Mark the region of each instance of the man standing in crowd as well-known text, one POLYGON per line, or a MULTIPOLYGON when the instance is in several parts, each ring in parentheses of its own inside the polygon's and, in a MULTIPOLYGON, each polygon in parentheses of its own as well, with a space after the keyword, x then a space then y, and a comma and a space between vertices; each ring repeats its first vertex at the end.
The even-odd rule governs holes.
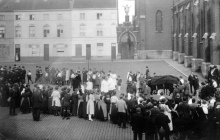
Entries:
POLYGON ((123 92, 120 96, 120 98, 117 102, 118 112, 118 125, 120 129, 122 123, 123 123, 123 127, 125 130, 126 126, 126 116, 127 106, 125 101, 123 99, 124 95, 123 92))
MULTIPOLYGON (((188 79, 190 86, 190 92, 193 93, 192 87, 194 87, 194 84, 195 78, 193 74, 193 72, 191 72, 191 73, 188 78, 188 79)), ((195 89, 194 88, 194 90, 195 90, 195 89)))
POLYGON ((42 98, 41 91, 39 87, 39 84, 36 89, 33 93, 32 100, 33 107, 33 111, 32 114, 33 112, 33 117, 34 121, 40 121, 40 111, 42 104, 42 98))
POLYGON ((143 124, 144 120, 143 116, 141 112, 141 108, 139 107, 136 108, 136 112, 132 117, 131 122, 132 130, 134 134, 134 140, 138 140, 137 139, 138 136, 139 140, 142 140, 143 126, 145 125, 143 124))

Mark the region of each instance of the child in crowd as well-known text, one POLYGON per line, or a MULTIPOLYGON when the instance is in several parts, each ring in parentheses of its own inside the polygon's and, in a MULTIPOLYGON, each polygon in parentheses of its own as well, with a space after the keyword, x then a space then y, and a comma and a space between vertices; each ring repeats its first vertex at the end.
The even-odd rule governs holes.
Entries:
POLYGON ((30 69, 27 74, 28 83, 29 85, 29 81, 31 81, 33 85, 33 82, 31 78, 32 73, 31 73, 30 69))

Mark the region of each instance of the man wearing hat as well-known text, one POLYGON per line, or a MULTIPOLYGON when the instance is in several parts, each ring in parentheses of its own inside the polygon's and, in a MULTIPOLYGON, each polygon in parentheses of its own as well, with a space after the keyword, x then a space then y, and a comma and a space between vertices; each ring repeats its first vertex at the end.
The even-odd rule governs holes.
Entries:
POLYGON ((36 88, 36 89, 33 93, 32 98, 33 110, 32 114, 33 112, 33 117, 34 121, 40 121, 40 109, 42 105, 42 97, 41 92, 39 84, 36 88))

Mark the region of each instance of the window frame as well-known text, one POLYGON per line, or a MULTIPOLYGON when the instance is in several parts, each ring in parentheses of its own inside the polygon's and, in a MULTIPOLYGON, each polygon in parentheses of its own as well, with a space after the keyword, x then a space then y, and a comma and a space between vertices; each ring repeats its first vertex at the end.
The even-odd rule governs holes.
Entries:
POLYGON ((103 24, 99 23, 98 25, 97 23, 97 36, 99 36, 99 37, 103 36, 103 24))
POLYGON ((163 14, 161 10, 158 10, 156 13, 156 20, 155 27, 156 25, 155 31, 158 33, 162 33, 163 31, 163 14), (159 14, 160 14, 160 15, 159 16, 159 14))
POLYGON ((36 27, 34 25, 30 25, 29 28, 29 37, 32 38, 36 37, 36 27))
POLYGON ((15 20, 21 20, 21 16, 22 15, 19 14, 15 15, 15 20))
POLYGON ((57 37, 63 37, 64 32, 63 27, 63 25, 58 25, 57 28, 57 37))
POLYGON ((97 20, 99 20, 103 18, 103 13, 97 13, 97 20))
POLYGON ((5 26, 0 26, 0 38, 5 38, 5 33, 6 29, 5 26), (2 28, 2 29, 1 30, 1 28, 2 28))
POLYGON ((86 36, 86 25, 82 23, 81 25, 80 23, 80 29, 79 27, 80 31, 80 36, 82 37, 86 36))
POLYGON ((80 13, 80 20, 84 20, 85 18, 85 13, 80 13))
POLYGON ((34 14, 30 14, 29 16, 29 20, 35 20, 35 18, 34 14))
POLYGON ((43 30, 43 37, 45 38, 49 37, 50 31, 50 26, 48 25, 44 25, 43 30))
POLYGON ((20 38, 21 36, 21 30, 22 32, 21 27, 22 26, 18 25, 16 26, 15 27, 15 36, 16 38, 20 38), (19 35, 19 33, 20 33, 20 34, 19 35))

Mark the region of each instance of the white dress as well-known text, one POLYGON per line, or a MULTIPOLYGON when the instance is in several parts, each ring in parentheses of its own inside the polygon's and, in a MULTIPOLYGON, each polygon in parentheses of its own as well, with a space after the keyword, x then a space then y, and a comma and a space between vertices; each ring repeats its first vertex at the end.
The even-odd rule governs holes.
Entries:
POLYGON ((91 82, 87 82, 87 84, 86 89, 89 90, 93 90, 93 83, 91 82))
POLYGON ((163 104, 158 105, 162 108, 164 108, 165 111, 164 114, 167 115, 170 120, 170 121, 169 125, 168 123, 170 131, 174 130, 173 129, 173 126, 171 114, 171 111, 168 106, 169 105, 163 104))
POLYGON ((87 114, 92 115, 94 115, 94 104, 95 98, 93 94, 91 94, 88 96, 87 109, 87 114))
POLYGON ((52 96, 52 106, 54 106, 54 105, 58 107, 62 106, 61 105, 60 100, 60 92, 56 90, 55 89, 52 93, 51 98, 52 96))
POLYGON ((66 76, 65 80, 68 81, 70 77, 70 70, 66 70, 66 76))

